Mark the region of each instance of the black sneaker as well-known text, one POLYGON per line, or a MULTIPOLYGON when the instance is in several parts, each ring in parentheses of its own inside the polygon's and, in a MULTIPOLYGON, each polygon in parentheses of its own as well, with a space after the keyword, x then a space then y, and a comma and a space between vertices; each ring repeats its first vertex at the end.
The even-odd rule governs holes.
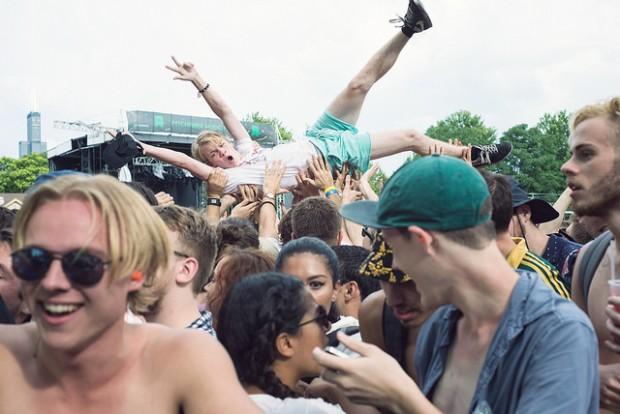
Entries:
POLYGON ((401 30, 406 36, 410 37, 415 33, 419 33, 432 27, 432 23, 420 0, 410 0, 408 8, 404 18, 399 16, 398 18, 389 20, 392 23, 402 23, 401 30))
POLYGON ((472 165, 475 167, 483 166, 497 163, 503 160, 507 156, 509 155, 512 149, 512 144, 506 142, 502 142, 497 144, 483 145, 473 145, 471 151, 472 165))

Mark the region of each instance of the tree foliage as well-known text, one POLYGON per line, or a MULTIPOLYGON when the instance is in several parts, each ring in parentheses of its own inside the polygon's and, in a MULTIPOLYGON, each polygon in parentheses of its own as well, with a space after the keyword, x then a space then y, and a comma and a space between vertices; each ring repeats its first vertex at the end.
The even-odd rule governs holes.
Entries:
POLYGON ((7 193, 20 193, 25 192, 39 175, 49 172, 48 161, 46 156, 41 154, 31 154, 18 159, 14 159, 9 157, 0 157, 0 192, 7 193))
POLYGON ((444 141, 451 139, 458 139, 464 144, 477 144, 484 145, 493 143, 496 139, 496 129, 491 127, 486 126, 480 116, 471 113, 471 112, 463 110, 452 114, 427 129, 426 135, 444 141))
POLYGON ((513 152, 500 164, 496 168, 498 172, 514 176, 525 190, 532 193, 561 193, 565 187, 565 178, 560 169, 561 165, 571 156, 568 143, 569 129, 568 125, 569 115, 565 110, 554 114, 545 113, 533 128, 525 124, 520 124, 511 128, 504 133, 500 141, 512 142, 513 152))
POLYGON ((280 136, 281 143, 282 142, 292 141, 293 134, 292 131, 283 125, 282 121, 275 117, 268 117, 263 115, 259 112, 254 112, 245 116, 243 120, 249 122, 264 123, 274 125, 278 129, 280 136))
POLYGON ((387 179, 387 177, 380 167, 375 174, 370 178, 369 183, 373 191, 378 195, 380 194, 387 179))

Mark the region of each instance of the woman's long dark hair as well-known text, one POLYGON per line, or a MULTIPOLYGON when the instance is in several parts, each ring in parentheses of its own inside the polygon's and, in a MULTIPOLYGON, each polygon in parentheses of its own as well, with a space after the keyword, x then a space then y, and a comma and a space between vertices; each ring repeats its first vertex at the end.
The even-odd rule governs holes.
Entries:
POLYGON ((241 383, 246 386, 252 385, 277 398, 298 397, 289 387, 282 383, 273 370, 272 365, 278 355, 275 343, 277 336, 284 332, 294 335, 300 330, 299 325, 309 306, 308 301, 305 296, 305 288, 303 283, 297 279, 277 272, 268 272, 247 277, 238 282, 231 290, 226 297, 220 311, 218 338, 231 356, 241 383))

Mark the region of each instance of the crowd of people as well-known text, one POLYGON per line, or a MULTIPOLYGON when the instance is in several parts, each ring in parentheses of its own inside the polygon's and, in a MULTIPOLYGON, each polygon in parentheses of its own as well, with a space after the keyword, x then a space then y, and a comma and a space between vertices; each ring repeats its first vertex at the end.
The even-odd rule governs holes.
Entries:
POLYGON ((553 205, 528 195, 513 178, 490 172, 487 167, 509 155, 510 143, 464 146, 457 141, 437 141, 412 129, 374 133, 359 132, 355 125, 369 89, 392 67, 411 36, 433 26, 418 0, 410 0, 400 31, 370 59, 307 132, 296 141, 268 149, 257 147, 225 101, 192 65, 173 58, 175 78, 192 83, 229 131, 234 143, 212 130, 201 133, 192 146, 192 156, 137 141, 130 133, 116 132, 107 152, 119 166, 141 153, 186 169, 206 183, 206 207, 199 209, 185 207, 139 183, 124 183, 111 176, 57 171, 37 178, 18 213, 0 208, 0 412, 103 413, 534 413, 577 413, 620 412, 620 294, 615 237, 620 229, 620 96, 582 107, 572 115, 570 140, 571 156, 562 167, 568 187, 553 205), (397 169, 377 195, 370 184, 378 168, 369 161, 406 150, 421 154, 397 169), (278 194, 293 192, 293 205, 285 206, 278 194), (574 213, 567 228, 563 219, 569 207, 574 213))

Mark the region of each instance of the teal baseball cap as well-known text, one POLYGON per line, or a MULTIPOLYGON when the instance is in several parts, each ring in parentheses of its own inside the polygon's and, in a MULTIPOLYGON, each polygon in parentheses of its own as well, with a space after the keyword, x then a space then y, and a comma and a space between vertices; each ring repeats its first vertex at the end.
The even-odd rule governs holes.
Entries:
POLYGON ((346 205, 341 208, 341 215, 350 221, 374 228, 403 228, 414 225, 427 230, 450 231, 471 228, 491 220, 490 196, 485 180, 474 168, 462 160, 452 157, 435 154, 408 162, 399 168, 386 183, 377 202, 364 200, 346 205))

